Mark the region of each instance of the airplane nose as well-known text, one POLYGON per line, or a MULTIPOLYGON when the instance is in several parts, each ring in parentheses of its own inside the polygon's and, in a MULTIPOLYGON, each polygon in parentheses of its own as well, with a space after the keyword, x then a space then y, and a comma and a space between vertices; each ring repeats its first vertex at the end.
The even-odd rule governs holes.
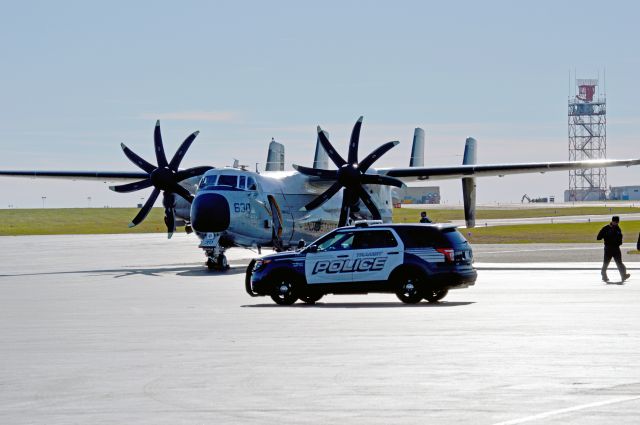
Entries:
POLYGON ((196 196, 191 206, 191 223, 192 227, 195 231, 203 233, 210 232, 220 232, 225 230, 229 227, 230 219, 230 211, 228 202, 224 196, 214 193, 203 193, 196 196))

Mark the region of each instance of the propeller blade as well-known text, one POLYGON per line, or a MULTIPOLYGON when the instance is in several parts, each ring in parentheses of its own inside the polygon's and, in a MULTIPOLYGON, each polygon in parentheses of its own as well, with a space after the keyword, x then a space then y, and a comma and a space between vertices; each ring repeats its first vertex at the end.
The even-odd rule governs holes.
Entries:
POLYGON ((150 211, 158 197, 160 190, 156 188, 154 189, 144 205, 138 213, 134 218, 129 225, 130 228, 135 226, 142 222, 146 217, 150 211))
POLYGON ((156 167, 140 157, 131 150, 123 143, 121 143, 121 147, 124 153, 131 162, 132 162, 144 171, 150 174, 156 167))
POLYGON ((190 203, 192 203, 194 198, 192 194, 186 189, 182 186, 175 182, 170 186, 170 187, 169 191, 178 195, 190 203))
POLYGON ((300 209, 302 211, 310 211, 317 208, 323 204, 338 192, 342 187, 340 183, 336 182, 331 186, 327 190, 310 202, 300 209))
POLYGON ((345 226, 349 217, 354 199, 353 192, 349 188, 345 188, 343 194, 343 198, 340 215, 338 223, 338 227, 345 226))
POLYGON ((154 185, 148 177, 147 179, 132 183, 115 186, 109 186, 110 190, 120 193, 127 193, 135 191, 142 189, 147 188, 154 185))
POLYGON ((350 141, 348 153, 348 164, 356 164, 358 161, 358 147, 361 129, 363 118, 364 117, 360 116, 353 128, 350 141))
POLYGON ((165 214, 164 221, 167 227, 167 232, 168 239, 172 239, 171 238, 176 229, 175 222, 175 213, 173 208, 165 208, 165 214))
POLYGON ((372 164, 384 154, 399 143, 399 141, 392 141, 384 144, 379 147, 370 154, 362 161, 360 163, 358 167, 359 170, 364 173, 372 164))
POLYGON ((333 170, 329 170, 314 168, 307 167, 293 164, 293 168, 305 175, 319 177, 325 179, 337 179, 337 171, 333 170))
POLYGON ((168 164, 164 150, 162 140, 160 128, 160 123, 158 119, 154 131, 154 142, 156 155, 158 166, 158 168, 164 168, 168 166, 168 164))
POLYGON ((405 187, 405 184, 399 179, 387 176, 375 174, 364 174, 361 179, 362 184, 373 184, 394 186, 400 188, 405 187))
POLYGON ((337 167, 339 168, 347 162, 337 153, 337 152, 333 147, 329 141, 325 132, 324 133, 318 125, 317 130, 319 139, 321 144, 329 156, 337 167))
POLYGON ((182 181, 188 178, 204 174, 207 171, 215 167, 207 166, 197 166, 199 167, 194 167, 176 172, 175 176, 176 182, 182 181))
POLYGON ((198 130, 187 137, 183 142, 179 148, 174 155, 170 163, 169 164, 169 168, 174 171, 177 171, 180 164, 188 149, 199 133, 198 130))
POLYGON ((355 189, 358 197, 360 198, 371 213, 374 220, 378 220, 382 218, 379 210, 371 198, 369 194, 362 186, 357 186, 355 189))

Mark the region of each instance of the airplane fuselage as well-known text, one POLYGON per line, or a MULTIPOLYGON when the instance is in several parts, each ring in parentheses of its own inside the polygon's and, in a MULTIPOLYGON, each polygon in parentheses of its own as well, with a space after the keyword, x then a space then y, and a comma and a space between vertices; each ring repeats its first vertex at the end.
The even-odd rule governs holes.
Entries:
MULTIPOLYGON (((210 169, 202 176, 195 191, 195 199, 191 206, 189 219, 194 229, 201 239, 206 240, 209 233, 219 234, 219 245, 224 247, 235 246, 272 246, 274 239, 274 214, 278 214, 276 221, 281 221, 281 234, 277 236, 285 247, 296 245, 299 240, 311 241, 337 226, 342 199, 339 194, 314 211, 303 211, 302 207, 325 190, 331 183, 308 177, 294 171, 285 171, 257 173, 237 168, 210 169)), ((366 189, 379 207, 385 222, 391 222, 391 191, 385 186, 369 185, 366 189)), ((360 208, 359 214, 364 218, 371 218, 367 208, 360 208)))

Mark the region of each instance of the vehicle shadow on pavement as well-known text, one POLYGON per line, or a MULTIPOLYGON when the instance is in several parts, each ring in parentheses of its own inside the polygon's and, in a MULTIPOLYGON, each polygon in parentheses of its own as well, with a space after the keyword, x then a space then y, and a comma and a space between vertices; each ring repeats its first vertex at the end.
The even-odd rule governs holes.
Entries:
POLYGON ((475 302, 445 302, 433 303, 423 302, 416 304, 403 304, 399 302, 381 302, 377 303, 371 302, 327 303, 319 302, 315 304, 298 303, 288 306, 283 306, 271 303, 248 305, 242 305, 243 308, 327 308, 331 309, 342 308, 423 308, 434 308, 455 307, 475 304, 475 302))

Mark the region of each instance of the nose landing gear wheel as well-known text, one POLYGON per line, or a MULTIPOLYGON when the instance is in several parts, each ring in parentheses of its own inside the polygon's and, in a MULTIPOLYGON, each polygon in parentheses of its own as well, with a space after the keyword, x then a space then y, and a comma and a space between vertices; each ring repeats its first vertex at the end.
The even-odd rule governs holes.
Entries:
POLYGON ((419 303, 422 299, 422 295, 420 291, 419 278, 418 276, 408 273, 401 277, 398 291, 396 293, 397 298, 404 303, 411 304, 419 303))
POLYGON ((223 254, 219 254, 215 259, 215 261, 209 257, 207 260, 206 264, 209 270, 226 270, 230 267, 229 266, 226 256, 223 254))

